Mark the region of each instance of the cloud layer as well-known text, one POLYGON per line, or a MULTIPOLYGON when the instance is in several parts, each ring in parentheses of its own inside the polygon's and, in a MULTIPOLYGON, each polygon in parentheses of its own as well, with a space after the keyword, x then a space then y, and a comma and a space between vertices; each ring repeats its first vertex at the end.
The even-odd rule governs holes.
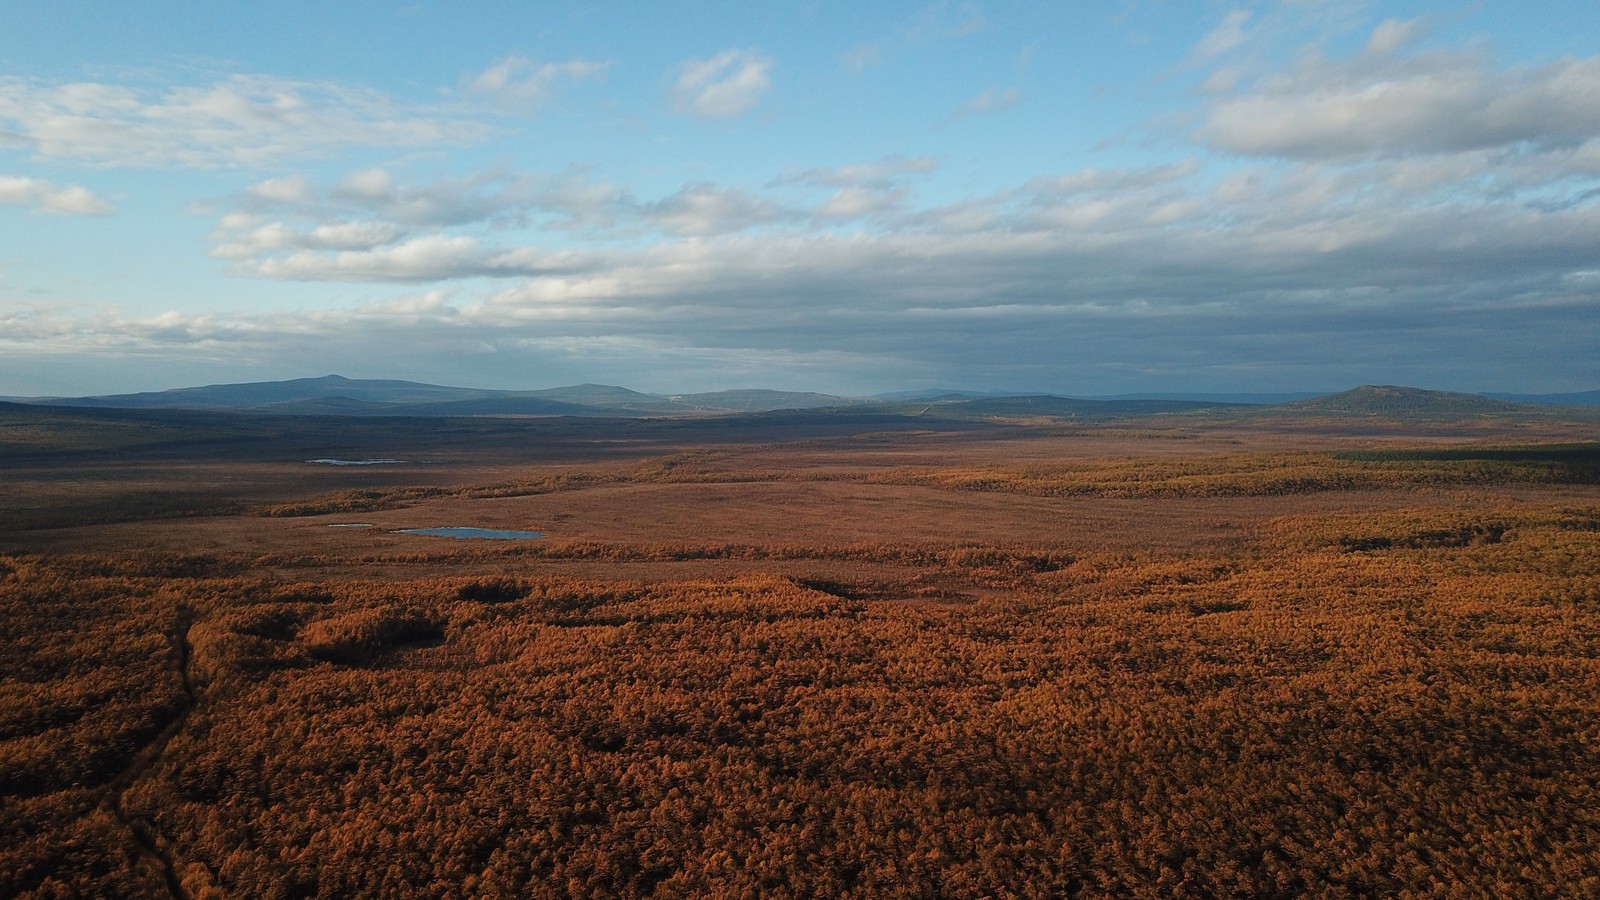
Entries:
POLYGON ((491 98, 498 105, 514 109, 528 109, 543 101, 554 85, 562 80, 584 80, 601 76, 614 65, 612 61, 574 60, 569 62, 536 64, 524 56, 513 54, 498 61, 469 81, 465 87, 470 94, 491 98))
MULTIPOLYGON (((1465 378, 1493 352, 1530 353, 1531 328, 1507 335, 1505 322, 1542 323, 1549 348, 1569 342, 1578 368, 1594 365, 1578 345, 1597 334, 1589 316, 1600 288, 1600 208, 1574 191, 1582 170, 1568 152, 1506 166, 1486 155, 1246 165, 1220 177, 1196 158, 1150 167, 1079 170, 1044 176, 956 203, 918 204, 917 185, 938 167, 932 159, 898 157, 778 175, 757 190, 697 181, 652 201, 572 172, 550 176, 497 172, 451 181, 408 184, 385 172, 362 171, 328 187, 264 184, 245 197, 259 206, 224 217, 215 254, 258 278, 454 285, 446 300, 309 319, 294 327, 329 334, 356 321, 391 319, 394 328, 452 335, 499 354, 549 353, 552 347, 626 347, 641 360, 660 357, 848 359, 850 372, 1067 389, 1204 377, 1241 387, 1271 385, 1295 370, 1312 379, 1390 371, 1396 380, 1465 378), (495 222, 544 218, 578 237, 559 246, 509 238, 495 222)), ((229 332, 191 330, 224 341, 229 332)))
POLYGON ((256 167, 327 155, 352 148, 452 145, 479 140, 491 133, 490 126, 444 110, 415 109, 371 89, 258 75, 235 75, 204 85, 141 87, 99 82, 57 83, 11 76, 0 77, 0 130, 12 146, 26 149, 37 158, 101 166, 207 168, 229 166, 256 167))
MULTIPOLYGON (((894 147, 866 140, 808 143, 745 157, 771 123, 792 115, 789 62, 755 48, 662 57, 650 76, 650 111, 561 122, 621 139, 615 155, 563 161, 505 148, 546 145, 541 115, 571 98, 573 81, 607 89, 627 74, 630 60, 549 62, 515 53, 475 65, 425 105, 350 85, 239 75, 187 87, 0 78, 0 151, 40 165, 83 169, 201 167, 232 179, 203 203, 212 224, 206 264, 254 289, 322 298, 296 312, 269 308, 157 313, 34 301, 0 279, 0 357, 166 358, 254 363, 367 361, 369 373, 488 383, 608 380, 668 391, 754 383, 848 391, 918 384, 1105 392, 1202 386, 1219 389, 1337 388, 1368 380, 1460 388, 1572 389, 1600 382, 1600 56, 1499 62, 1488 43, 1450 46, 1433 39, 1430 19, 1358 20, 1341 4, 1317 4, 1316 38, 1284 25, 1307 4, 1269 4, 1217 14, 1160 77, 1183 82, 1178 107, 1128 129, 1125 149, 1085 165, 1070 147, 1035 148, 1027 169, 994 176, 980 131, 1012 125, 1049 101, 1019 68, 942 84, 923 132, 897 133, 894 147), (431 155, 513 134, 479 156, 431 155), (1017 110, 956 126, 949 117, 1017 110), (766 103, 780 73, 787 102, 766 103), (406 372, 383 372, 403 346, 406 372), (695 149, 661 163, 674 141, 695 149)), ((897 63, 884 52, 950 52, 987 39, 993 22, 976 4, 928 5, 881 41, 849 50, 860 85, 897 63)), ((46 172, 0 177, 0 205, 67 216, 114 212, 97 193, 46 172)))
POLYGON ((771 88, 770 73, 774 60, 753 50, 729 49, 705 59, 692 59, 682 64, 673 89, 674 104, 681 111, 705 118, 735 118, 749 111, 771 88))
MULTIPOLYGON (((1550 147, 1581 145, 1600 134, 1600 59, 1560 60, 1540 66, 1509 70, 1495 70, 1480 53, 1435 52, 1412 57, 1386 59, 1312 60, 1213 104, 1204 134, 1219 147, 1240 154, 1335 160, 1367 156, 1460 152, 1519 144, 1550 147)), ((1394 40, 1380 28, 1372 40, 1384 46, 1394 40)))
POLYGON ((23 206, 42 213, 72 216, 104 216, 114 212, 114 207, 86 188, 79 186, 61 187, 45 180, 13 176, 0 176, 0 206, 23 206))

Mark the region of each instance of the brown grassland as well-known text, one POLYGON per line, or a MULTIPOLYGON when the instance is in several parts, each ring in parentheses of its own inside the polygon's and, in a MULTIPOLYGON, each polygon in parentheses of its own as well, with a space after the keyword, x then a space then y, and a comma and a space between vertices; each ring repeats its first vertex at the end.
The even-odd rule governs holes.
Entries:
POLYGON ((9 412, 0 429, 0 895, 23 897, 517 897, 1600 896, 1600 443, 1596 425, 1169 417, 1114 423, 737 419, 681 422, 282 420, 170 415, 38 418, 9 412), (540 541, 457 541, 397 531, 441 524, 542 530, 540 541), (401 464, 340 468, 306 463, 314 457, 395 457, 401 464))

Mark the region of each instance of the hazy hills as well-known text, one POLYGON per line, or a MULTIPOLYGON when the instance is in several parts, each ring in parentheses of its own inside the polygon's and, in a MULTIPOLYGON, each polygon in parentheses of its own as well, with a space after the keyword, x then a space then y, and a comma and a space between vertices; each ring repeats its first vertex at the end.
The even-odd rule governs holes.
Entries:
POLYGON ((1284 404, 1279 407, 1282 411, 1332 416, 1384 417, 1405 419, 1419 417, 1462 417, 1511 414, 1527 410, 1528 406, 1478 395, 1447 392, 1386 385, 1376 386, 1363 386, 1347 391, 1284 404))
POLYGON ((395 380, 361 380, 329 375, 285 381, 211 385, 154 392, 30 401, 54 406, 120 409, 166 409, 221 410, 299 415, 520 416, 580 415, 637 416, 711 414, 847 406, 860 401, 823 394, 757 390, 741 390, 668 396, 642 393, 620 387, 588 384, 532 391, 513 391, 454 387, 395 380))
POLYGON ((1042 394, 980 393, 956 390, 899 392, 862 399, 815 393, 750 389, 675 395, 642 393, 621 387, 589 384, 529 391, 464 388, 395 380, 368 380, 331 375, 282 381, 214 385, 108 396, 23 400, 31 404, 58 407, 133 410, 197 410, 292 415, 450 417, 527 416, 684 417, 808 410, 820 415, 846 412, 948 419, 1011 418, 1101 418, 1194 413, 1253 416, 1370 417, 1435 420, 1521 415, 1540 419, 1558 413, 1560 406, 1600 406, 1600 391, 1554 395, 1502 395, 1494 397, 1393 386, 1366 386, 1320 397, 1301 394, 1174 394, 1081 398, 1042 394))

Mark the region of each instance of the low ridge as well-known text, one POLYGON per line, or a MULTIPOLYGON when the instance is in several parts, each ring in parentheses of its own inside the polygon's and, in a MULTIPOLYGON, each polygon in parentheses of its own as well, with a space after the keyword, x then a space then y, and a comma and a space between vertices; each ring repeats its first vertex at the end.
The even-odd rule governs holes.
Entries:
POLYGON ((1364 385, 1341 393, 1273 403, 1268 395, 1132 395, 1086 398, 1047 394, 982 394, 954 391, 878 395, 872 398, 851 398, 820 393, 749 389, 670 395, 643 393, 619 386, 589 384, 534 390, 507 390, 454 387, 399 380, 358 379, 332 374, 284 381, 210 385, 151 392, 72 398, 17 398, 29 404, 79 408, 147 410, 201 410, 301 415, 419 416, 579 416, 668 417, 763 413, 784 410, 847 411, 868 409, 887 414, 966 418, 1101 418, 1215 411, 1233 414, 1276 416, 1366 417, 1434 421, 1514 415, 1539 419, 1583 413, 1583 406, 1554 404, 1533 394, 1524 403, 1478 395, 1390 385, 1364 385))
POLYGON ((1364 385, 1354 389, 1311 399, 1284 404, 1280 408, 1287 411, 1307 412, 1327 415, 1437 418, 1442 416, 1455 417, 1503 414, 1525 411, 1525 406, 1476 395, 1390 385, 1364 385))

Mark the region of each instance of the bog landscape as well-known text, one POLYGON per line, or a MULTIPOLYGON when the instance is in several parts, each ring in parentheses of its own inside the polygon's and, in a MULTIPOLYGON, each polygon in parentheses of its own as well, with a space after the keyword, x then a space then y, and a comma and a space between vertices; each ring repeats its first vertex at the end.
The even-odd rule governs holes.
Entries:
POLYGON ((1388 388, 1277 402, 933 394, 860 401, 763 391, 672 398, 596 387, 516 394, 331 378, 80 401, 0 404, 0 895, 26 897, 495 897, 1594 896, 1600 883, 1600 408, 1388 388))
POLYGON ((1600 898, 1600 2, 1324 1, 1066 3, 987 0, 448 3, 427 0, 100 3, 6 0, 0 6, 0 898, 695 898, 1600 898))

